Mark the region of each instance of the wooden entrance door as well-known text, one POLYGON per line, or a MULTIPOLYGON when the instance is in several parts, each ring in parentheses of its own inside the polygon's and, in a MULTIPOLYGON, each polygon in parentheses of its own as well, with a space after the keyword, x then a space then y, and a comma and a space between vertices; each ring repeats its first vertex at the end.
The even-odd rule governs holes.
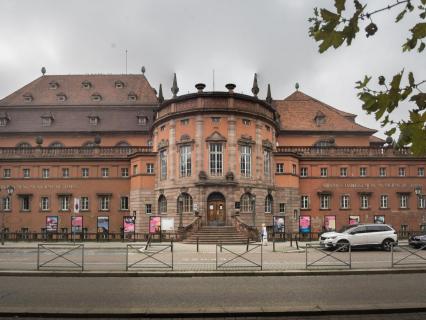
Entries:
POLYGON ((208 201, 207 208, 207 219, 208 225, 217 226, 221 226, 225 225, 226 214, 225 203, 223 200, 210 200, 212 201, 208 201))

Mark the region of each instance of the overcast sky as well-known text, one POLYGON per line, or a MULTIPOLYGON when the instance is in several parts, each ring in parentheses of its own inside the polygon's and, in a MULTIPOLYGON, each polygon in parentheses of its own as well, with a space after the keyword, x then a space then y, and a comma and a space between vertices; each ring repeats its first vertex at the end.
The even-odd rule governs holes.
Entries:
MULTIPOLYGON (((368 73, 376 77, 382 73, 389 78, 404 67, 406 71, 414 71, 418 78, 426 79, 425 56, 415 53, 402 53, 401 45, 409 35, 409 29, 417 20, 413 14, 398 24, 393 23, 399 10, 376 16, 375 21, 379 27, 378 35, 367 39, 362 31, 352 46, 319 54, 317 44, 308 35, 308 18, 313 15, 313 7, 320 6, 332 7, 335 1, 299 0, 217 0, 213 1, 191 0, 137 0, 133 1, 77 0, 70 1, 48 0, 0 0, 0 99, 41 75, 40 68, 45 65, 48 74, 126 73, 125 51, 128 51, 128 73, 140 73, 141 66, 145 66, 147 77, 153 87, 157 88, 161 82, 166 98, 171 96, 170 90, 173 72, 177 73, 180 94, 196 91, 193 86, 200 81, 206 83, 208 90, 212 90, 213 69, 215 74, 215 90, 224 90, 224 84, 231 82, 237 85, 237 92, 250 93, 254 72, 258 73, 261 98, 265 96, 267 83, 271 84, 273 98, 282 99, 292 93, 296 82, 300 83, 300 90, 322 101, 346 111, 358 114, 357 121, 366 126, 380 130, 379 126, 372 115, 366 115, 356 97, 355 82, 368 73)), ((369 9, 379 8, 386 2, 382 0, 368 1, 369 9)), ((396 117, 404 117, 402 110, 396 117)))

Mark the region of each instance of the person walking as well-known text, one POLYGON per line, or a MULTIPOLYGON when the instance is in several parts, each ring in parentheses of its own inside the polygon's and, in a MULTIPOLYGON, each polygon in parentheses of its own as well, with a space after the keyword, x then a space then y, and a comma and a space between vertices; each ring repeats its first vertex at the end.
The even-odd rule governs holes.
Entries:
POLYGON ((261 235, 262 245, 267 246, 268 244, 268 240, 267 229, 265 223, 262 224, 261 235))

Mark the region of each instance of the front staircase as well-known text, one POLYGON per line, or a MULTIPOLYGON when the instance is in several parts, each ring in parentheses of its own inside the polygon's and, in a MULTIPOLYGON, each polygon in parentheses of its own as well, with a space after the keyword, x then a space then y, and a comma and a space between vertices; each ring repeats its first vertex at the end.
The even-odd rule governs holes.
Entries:
POLYGON ((237 231, 235 227, 231 226, 204 226, 184 240, 183 239, 183 243, 193 244, 197 243, 197 237, 200 244, 215 244, 219 243, 228 244, 240 244, 247 243, 247 235, 244 234, 237 231))

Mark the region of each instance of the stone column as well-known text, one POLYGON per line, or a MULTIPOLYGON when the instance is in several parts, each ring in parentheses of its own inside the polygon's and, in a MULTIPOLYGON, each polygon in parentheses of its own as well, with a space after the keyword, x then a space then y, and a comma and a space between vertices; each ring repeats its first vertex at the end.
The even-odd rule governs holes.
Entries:
POLYGON ((170 120, 169 125, 169 145, 167 158, 168 160, 168 179, 170 182, 174 182, 175 178, 176 168, 176 164, 178 159, 179 153, 177 149, 176 151, 176 125, 175 120, 170 120))
POLYGON ((203 138, 203 119, 202 115, 197 115, 195 119, 195 143, 194 150, 193 150, 195 154, 195 165, 194 176, 197 181, 198 179, 198 175, 201 170, 205 170, 204 165, 205 142, 203 138))
POLYGON ((252 177, 257 179, 257 181, 261 180, 263 181, 264 180, 263 171, 263 151, 262 140, 261 131, 263 127, 263 125, 262 121, 258 120, 256 120, 256 134, 255 141, 256 143, 254 153, 253 162, 253 172, 252 177))

